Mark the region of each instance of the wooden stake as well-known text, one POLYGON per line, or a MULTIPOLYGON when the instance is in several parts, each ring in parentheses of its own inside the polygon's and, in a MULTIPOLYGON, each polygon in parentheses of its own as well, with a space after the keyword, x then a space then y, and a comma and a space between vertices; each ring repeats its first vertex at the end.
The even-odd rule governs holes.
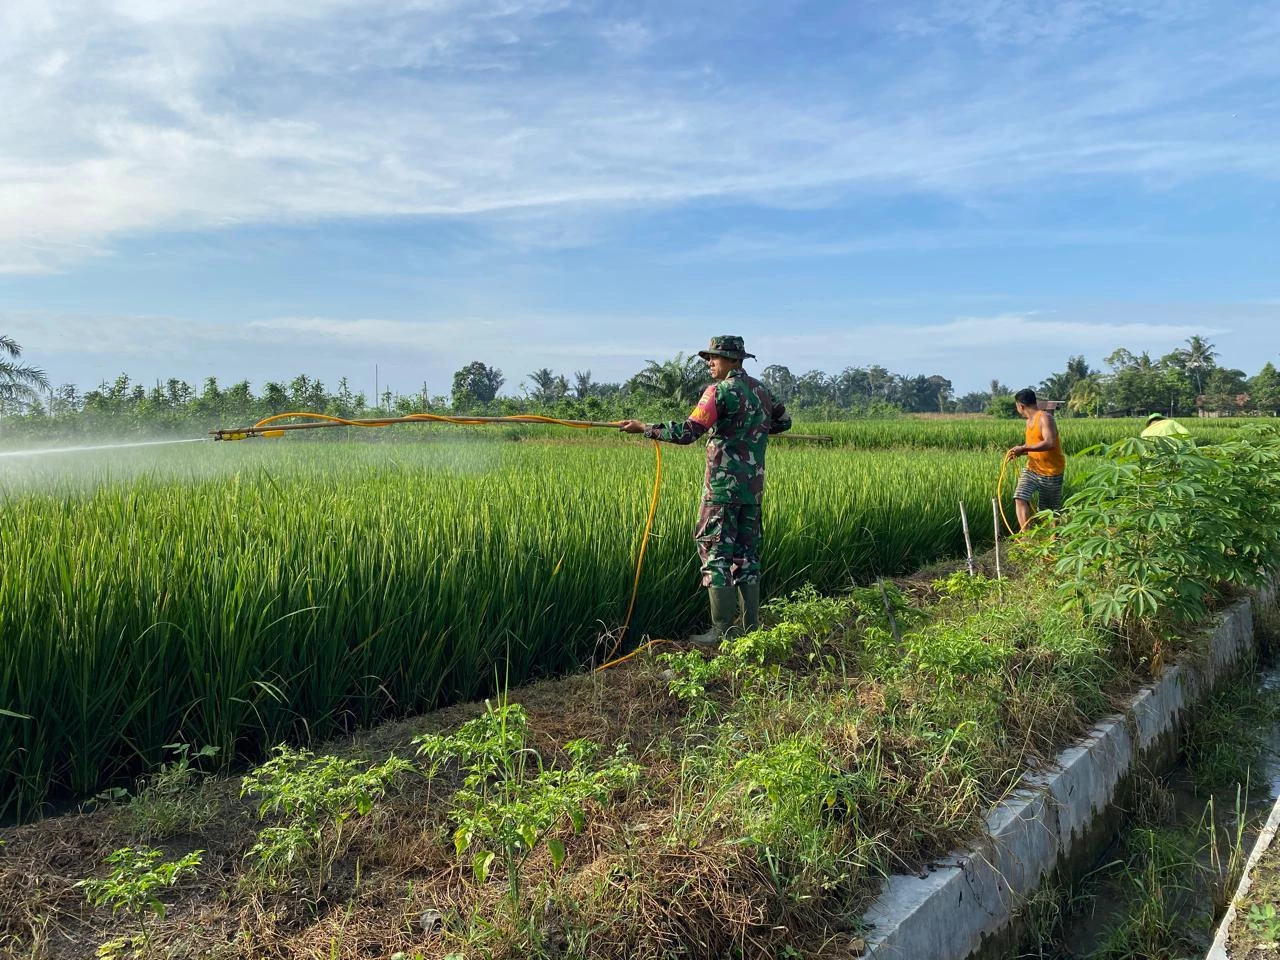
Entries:
POLYGON ((975 574, 975 562, 972 543, 965 504, 962 499, 959 503, 962 526, 966 549, 967 568, 969 576, 973 577, 975 574))
POLYGON ((994 547, 996 577, 997 581, 1001 579, 1000 550, 1000 521, 999 504, 997 499, 993 497, 992 502, 995 540, 994 547))

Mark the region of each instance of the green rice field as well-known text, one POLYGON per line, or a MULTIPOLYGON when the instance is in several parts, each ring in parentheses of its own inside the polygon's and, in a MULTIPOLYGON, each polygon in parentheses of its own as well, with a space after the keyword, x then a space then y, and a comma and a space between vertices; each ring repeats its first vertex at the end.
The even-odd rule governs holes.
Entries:
MULTIPOLYGON (((891 449, 1001 451, 1021 441, 1024 421, 983 418, 904 417, 890 420, 856 420, 841 422, 804 424, 804 432, 830 435, 838 445, 864 450, 887 450, 891 449)), ((1063 418, 1058 421, 1065 452, 1071 457, 1101 443, 1111 443, 1140 434, 1145 425, 1144 419, 1091 419, 1063 418)), ((1178 420, 1196 437, 1207 442, 1216 442, 1227 438, 1246 424, 1259 422, 1257 418, 1185 418, 1178 420)), ((1263 422, 1275 423, 1273 417, 1263 422)))
MULTIPOLYGON (((796 422, 795 433, 830 436, 834 445, 859 450, 941 450, 1001 452, 1023 439, 1023 421, 1019 419, 994 419, 983 416, 942 416, 924 415, 882 419, 862 419, 828 422, 796 422)), ((472 427, 429 425, 410 428, 429 438, 491 442, 498 438, 512 441, 633 442, 627 438, 607 430, 592 430, 588 436, 579 430, 554 426, 509 424, 500 426, 472 427)), ((1058 421, 1067 455, 1077 455, 1101 443, 1110 443, 1139 434, 1146 425, 1143 418, 1063 418, 1058 421)), ((1231 436, 1243 426, 1253 423, 1277 423, 1275 418, 1238 418, 1183 418, 1179 421, 1203 442, 1217 442, 1231 436)), ((313 432, 306 437, 306 443, 340 440, 395 441, 404 435, 388 431, 345 429, 313 432)), ((794 447, 798 444, 785 434, 777 438, 777 447, 794 447)), ((302 441, 297 435, 290 440, 302 441)))
MULTIPOLYGON (((223 758, 254 755, 280 739, 306 740, 580 666, 608 654, 624 619, 653 479, 654 446, 646 441, 551 443, 413 443, 412 435, 401 442, 324 444, 253 441, 0 461, 0 636, 0 816, 28 818, 49 798, 84 796, 158 759, 164 743, 217 746, 223 758)), ((974 504, 974 531, 979 544, 992 540, 990 505, 1000 461, 993 452, 935 451, 870 452, 792 443, 772 449, 766 510, 766 594, 810 581, 824 589, 912 569, 963 549, 956 501, 974 504)), ((691 535, 704 463, 701 449, 667 447, 661 496, 630 636, 680 636, 705 615, 691 535)))

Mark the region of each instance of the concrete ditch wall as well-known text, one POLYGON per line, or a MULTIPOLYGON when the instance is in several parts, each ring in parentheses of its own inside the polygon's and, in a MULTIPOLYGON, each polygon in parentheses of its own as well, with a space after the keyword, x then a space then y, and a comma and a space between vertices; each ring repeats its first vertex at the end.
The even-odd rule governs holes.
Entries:
POLYGON ((987 816, 988 835, 973 847, 945 858, 924 876, 893 876, 862 922, 872 928, 866 939, 866 957, 882 960, 961 960, 1005 956, 1020 934, 1014 919, 1015 909, 1050 878, 1088 868, 1114 833, 1127 786, 1142 769, 1166 769, 1172 764, 1186 711, 1255 649, 1254 611, 1275 609, 1275 587, 1229 606, 1218 618, 1204 663, 1182 662, 1167 670, 1161 679, 1140 689, 1122 713, 1104 719, 1080 742, 1064 751, 1050 770, 1025 777, 1022 786, 987 816))

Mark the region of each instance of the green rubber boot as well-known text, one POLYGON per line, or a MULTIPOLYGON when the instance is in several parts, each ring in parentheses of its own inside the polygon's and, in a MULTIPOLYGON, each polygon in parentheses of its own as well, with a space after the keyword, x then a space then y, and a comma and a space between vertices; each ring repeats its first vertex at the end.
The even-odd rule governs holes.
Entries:
POLYGON ((709 587, 708 592, 712 624, 711 629, 705 633, 694 635, 689 638, 689 642, 702 649, 715 649, 725 637, 732 637, 738 633, 736 622, 738 611, 738 596, 737 589, 733 587, 709 587))
POLYGON ((760 629, 760 587, 759 580, 739 585, 738 589, 741 603, 742 621, 742 629, 746 633, 760 629))

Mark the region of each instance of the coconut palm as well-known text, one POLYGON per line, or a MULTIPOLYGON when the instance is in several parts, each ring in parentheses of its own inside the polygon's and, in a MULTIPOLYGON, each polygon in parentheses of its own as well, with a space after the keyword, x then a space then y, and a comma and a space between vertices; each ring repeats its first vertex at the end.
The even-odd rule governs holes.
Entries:
POLYGON ((542 368, 529 374, 527 378, 533 387, 530 395, 533 400, 542 403, 548 403, 556 401, 566 396, 569 390, 569 385, 566 377, 556 374, 548 368, 542 368))
POLYGON ((1196 334, 1188 339, 1186 348, 1180 348, 1173 353, 1191 381, 1197 395, 1204 394, 1207 377, 1216 367, 1217 354, 1212 343, 1196 334))
POLYGON ((14 401, 29 401, 38 399, 40 391, 49 390, 49 383, 42 369, 17 362, 21 358, 22 348, 14 339, 6 335, 0 334, 0 402, 7 404, 14 401))
POLYGON ((1100 376, 1096 373, 1091 373, 1079 380, 1072 386, 1067 404, 1068 409, 1077 414, 1087 416, 1091 415, 1096 416, 1100 411, 1103 399, 1103 391, 1100 376))

